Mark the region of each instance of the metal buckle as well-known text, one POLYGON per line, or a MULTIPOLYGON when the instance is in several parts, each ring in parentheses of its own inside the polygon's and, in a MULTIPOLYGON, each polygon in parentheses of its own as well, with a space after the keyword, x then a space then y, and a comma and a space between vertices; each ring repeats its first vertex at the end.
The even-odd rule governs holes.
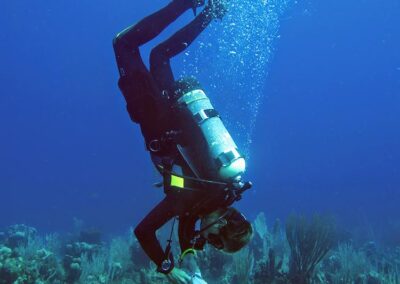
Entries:
POLYGON ((156 153, 160 151, 161 149, 161 144, 159 140, 157 139, 153 139, 155 140, 150 141, 148 145, 150 151, 154 153, 156 153))

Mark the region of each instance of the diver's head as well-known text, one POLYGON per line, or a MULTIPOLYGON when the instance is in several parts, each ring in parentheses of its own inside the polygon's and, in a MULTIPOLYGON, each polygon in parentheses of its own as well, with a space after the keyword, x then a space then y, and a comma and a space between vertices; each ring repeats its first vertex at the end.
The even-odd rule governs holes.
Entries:
POLYGON ((252 226, 240 212, 232 207, 217 210, 207 215, 202 218, 200 231, 202 236, 206 239, 208 243, 218 249, 229 253, 233 253, 238 251, 246 245, 251 239, 253 232, 252 226))

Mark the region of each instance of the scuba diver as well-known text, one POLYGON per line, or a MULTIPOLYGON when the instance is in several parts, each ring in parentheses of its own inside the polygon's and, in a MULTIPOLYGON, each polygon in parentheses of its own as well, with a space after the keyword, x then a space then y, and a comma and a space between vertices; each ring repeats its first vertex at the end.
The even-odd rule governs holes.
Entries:
POLYGON ((172 283, 205 283, 194 260, 195 250, 201 250, 207 243, 224 252, 233 253, 244 247, 252 237, 253 230, 251 225, 241 213, 230 205, 240 199, 243 192, 251 187, 251 183, 243 182, 241 176, 245 170, 245 161, 199 83, 194 77, 175 80, 170 64, 170 59, 182 52, 200 35, 213 20, 222 19, 227 11, 225 0, 197 0, 172 0, 167 6, 119 33, 113 40, 113 44, 120 77, 118 84, 127 104, 127 110, 132 121, 140 125, 147 149, 155 166, 163 178, 163 182, 156 185, 164 188, 165 197, 139 224, 133 231, 144 251, 157 266, 157 271, 166 275, 172 283), (144 64, 140 54, 139 47, 153 39, 185 12, 192 9, 196 17, 187 25, 174 34, 168 39, 151 50, 149 71, 144 64), (156 231, 169 221, 173 219, 173 228, 177 219, 179 219, 178 235, 181 250, 180 263, 184 260, 189 268, 191 275, 176 266, 171 251, 172 234, 164 251, 156 236, 156 231), (203 10, 196 16, 196 9, 205 5, 203 10), (198 220, 201 228, 196 230, 198 220))

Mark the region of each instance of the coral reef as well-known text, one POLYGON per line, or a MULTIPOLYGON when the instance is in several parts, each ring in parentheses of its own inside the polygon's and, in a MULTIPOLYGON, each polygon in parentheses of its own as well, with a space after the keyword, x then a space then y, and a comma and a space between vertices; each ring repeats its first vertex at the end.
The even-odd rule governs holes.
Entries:
MULTIPOLYGON (((292 216, 287 220, 286 229, 282 227, 280 221, 275 221, 269 229, 265 215, 261 212, 253 223, 255 233, 251 242, 245 249, 235 254, 225 254, 209 246, 196 255, 204 278, 210 284, 297 284, 301 283, 316 284, 400 284, 400 247, 386 247, 373 241, 359 243, 348 238, 335 245, 333 223, 328 219, 318 216, 308 219, 300 216, 292 216)), ((64 239, 56 234, 40 236, 36 229, 23 225, 14 225, 0 232, 0 284, 114 284, 165 284, 169 283, 164 275, 157 273, 155 267, 141 249, 131 230, 126 236, 117 236, 108 242, 102 242, 100 231, 92 230, 78 231, 64 239)))
POLYGON ((0 284, 13 283, 17 284, 28 283, 62 283, 64 276, 57 257, 54 253, 46 249, 46 243, 36 236, 36 229, 23 225, 15 225, 8 228, 0 245, 0 284))
POLYGON ((20 246, 27 246, 30 240, 36 239, 35 238, 37 233, 36 229, 22 224, 19 224, 8 227, 6 233, 3 233, 5 239, 5 243, 8 247, 13 248, 20 246))
POLYGON ((273 283, 287 283, 288 280, 282 268, 283 260, 277 261, 275 254, 274 249, 270 248, 268 255, 268 258, 261 259, 258 263, 254 273, 254 284, 273 283))
POLYGON ((333 246, 335 241, 335 225, 327 218, 323 218, 317 215, 313 217, 310 223, 304 216, 295 216, 293 215, 288 218, 286 230, 287 239, 289 243, 291 252, 290 259, 289 277, 293 283, 300 284, 310 283, 310 280, 313 276, 316 267, 333 246))
POLYGON ((249 248, 245 248, 233 255, 233 262, 232 266, 233 270, 234 273, 230 283, 235 284, 237 284, 246 283, 252 276, 254 265, 254 257, 249 248))
POLYGON ((206 246, 203 252, 197 252, 198 258, 198 263, 203 276, 205 279, 209 280, 209 279, 217 283, 230 283, 225 281, 226 275, 220 272, 223 271, 229 270, 229 266, 232 262, 232 259, 226 254, 220 252, 214 248, 210 246, 206 246))

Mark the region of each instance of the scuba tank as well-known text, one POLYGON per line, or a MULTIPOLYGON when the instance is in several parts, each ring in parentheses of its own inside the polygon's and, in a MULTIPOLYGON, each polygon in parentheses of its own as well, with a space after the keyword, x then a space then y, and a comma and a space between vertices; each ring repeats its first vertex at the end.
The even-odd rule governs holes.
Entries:
POLYGON ((183 142, 178 145, 178 149, 195 174, 199 177, 212 179, 227 182, 231 182, 240 180, 242 174, 245 172, 246 166, 245 160, 238 150, 237 146, 221 120, 218 113, 213 107, 209 99, 201 88, 197 88, 183 93, 176 101, 176 118, 181 125, 184 137, 183 142))

